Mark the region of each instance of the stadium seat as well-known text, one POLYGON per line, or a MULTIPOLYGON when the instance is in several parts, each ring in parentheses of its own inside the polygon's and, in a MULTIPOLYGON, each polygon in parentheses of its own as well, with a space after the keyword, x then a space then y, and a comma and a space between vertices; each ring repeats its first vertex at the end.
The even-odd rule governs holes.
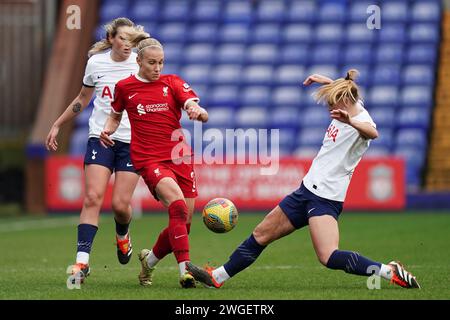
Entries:
POLYGON ((376 51, 375 59, 378 64, 388 63, 391 64, 401 64, 403 63, 405 54, 404 53, 404 48, 402 44, 392 44, 388 44, 380 45, 376 51))
POLYGON ((332 79, 335 79, 340 77, 341 76, 338 72, 336 65, 330 64, 313 64, 307 69, 306 74, 308 75, 312 74, 316 74, 316 73, 324 75, 332 79))
POLYGON ((186 40, 186 25, 183 23, 166 23, 159 26, 158 25, 157 35, 159 36, 161 43, 165 44, 174 42, 183 44, 186 40))
POLYGON ((409 18, 409 5, 407 1, 397 1, 385 1, 381 3, 381 7, 382 17, 383 21, 390 22, 407 22, 409 18))
POLYGON ((391 108, 387 108, 381 107, 383 108, 370 108, 369 112, 372 118, 376 124, 378 129, 379 128, 394 128, 395 124, 396 110, 395 110, 391 108))
POLYGON ((238 44, 226 44, 219 46, 216 50, 216 62, 219 63, 239 63, 243 62, 246 56, 246 50, 244 45, 238 44))
POLYGON ((248 66, 243 70, 242 77, 242 82, 248 85, 266 85, 268 86, 272 84, 273 78, 273 67, 263 64, 257 65, 248 66))
POLYGON ((234 84, 238 85, 241 81, 242 71, 242 66, 239 64, 223 64, 215 66, 211 73, 211 78, 212 82, 216 85, 225 85, 230 84, 228 85, 234 84))
POLYGON ((235 108, 239 106, 240 103, 238 98, 239 94, 239 87, 235 85, 224 85, 222 86, 217 86, 213 87, 209 90, 208 95, 209 99, 208 100, 209 106, 227 106, 231 108, 235 108))
POLYGON ((428 65, 409 65, 405 67, 403 72, 402 79, 404 85, 425 85, 430 86, 434 85, 435 76, 434 71, 434 66, 428 65))
POLYGON ((438 43, 440 39, 439 28, 439 24, 427 23, 423 23, 419 24, 414 24, 410 27, 408 37, 409 41, 415 44, 420 43, 434 43, 434 44, 438 43))
POLYGON ((188 63, 207 64, 212 64, 215 53, 215 50, 213 45, 206 43, 202 43, 200 44, 194 44, 186 46, 184 50, 184 62, 188 63))
POLYGON ((310 59, 310 55, 309 46, 304 44, 295 44, 293 45, 287 45, 282 48, 279 52, 279 58, 283 64, 297 64, 304 65, 308 64, 310 59))
POLYGON ((375 1, 363 1, 359 0, 350 3, 350 21, 356 23, 364 23, 367 21, 368 15, 367 11, 369 7, 370 6, 375 4, 375 1))
POLYGON ((373 54, 373 50, 371 45, 369 44, 354 44, 356 45, 351 45, 346 47, 343 51, 344 51, 343 58, 343 63, 348 64, 357 64, 371 62, 372 60, 373 54))
POLYGON ((433 44, 421 44, 417 45, 412 45, 410 46, 408 52, 407 50, 406 61, 408 63, 421 63, 434 64, 436 60, 437 54, 437 49, 435 45, 433 44))
POLYGON ((237 127, 242 128, 248 128, 253 127, 262 128, 266 128, 267 126, 268 115, 266 109, 262 107, 258 107, 243 107, 237 110, 235 123, 237 127))
POLYGON ((338 65, 341 60, 341 53, 340 46, 335 44, 326 44, 322 45, 318 45, 311 49, 310 64, 323 64, 338 65))
POLYGON ((401 65, 397 64, 382 64, 376 66, 373 71, 373 75, 371 80, 373 85, 392 85, 396 86, 400 85, 401 81, 401 65))
POLYGON ((155 0, 151 1, 145 0, 136 0, 130 7, 129 13, 130 15, 130 19, 134 21, 157 21, 159 17, 160 13, 159 1, 155 0))
POLYGON ((384 46, 385 43, 392 43, 399 44, 403 43, 407 41, 407 35, 406 28, 405 24, 401 23, 389 23, 391 24, 385 23, 379 31, 379 45, 384 46))
POLYGON ((374 146, 373 146, 371 142, 370 146, 364 154, 363 157, 363 159, 377 158, 384 157, 389 157, 391 154, 390 150, 384 147, 374 146))
POLYGON ((286 64, 288 65, 283 65, 277 68, 274 74, 274 82, 278 85, 299 85, 303 82, 306 77, 305 69, 302 65, 292 64, 293 65, 286 64))
POLYGON ((302 103, 302 95, 301 90, 299 86, 281 86, 283 87, 278 87, 273 90, 271 97, 272 104, 280 106, 300 106, 302 103))
POLYGON ((371 147, 374 146, 372 147, 382 148, 386 150, 390 150, 394 147, 395 141, 394 136, 393 129, 385 128, 377 128, 377 130, 379 134, 378 138, 371 141, 371 147))
POLYGON ((307 146, 303 147, 297 147, 293 153, 293 154, 295 157, 300 158, 311 159, 315 157, 319 151, 319 149, 318 147, 314 147, 307 146))
POLYGON ((218 28, 216 23, 200 23, 191 27, 190 31, 188 34, 189 42, 192 43, 197 43, 195 42, 203 43, 207 43, 211 44, 215 43, 215 41, 217 37, 218 32, 218 28))
POLYGON ((300 116, 299 120, 301 124, 302 128, 320 128, 324 130, 328 127, 332 119, 330 117, 329 112, 325 106, 317 105, 308 107, 300 116))
POLYGON ((401 105, 405 107, 420 107, 426 109, 430 109, 433 104, 433 87, 427 86, 404 86, 401 92, 401 105))
POLYGON ((234 128, 234 122, 235 110, 232 108, 225 106, 217 106, 215 107, 207 108, 209 116, 208 122, 204 125, 206 125, 209 127, 234 128))
POLYGON ((406 107, 401 109, 397 119, 397 126, 400 128, 415 128, 428 129, 430 122, 430 116, 431 110, 429 109, 417 107, 406 107))
POLYGON ((319 148, 322 144, 323 140, 325 136, 326 130, 322 128, 309 128, 307 129, 303 129, 298 133, 297 140, 297 146, 300 147, 316 147, 317 153, 319 150, 319 148))
POLYGON ((270 23, 264 24, 258 24, 254 29, 250 38, 251 42, 254 43, 259 43, 276 44, 280 42, 281 40, 281 30, 279 25, 277 24, 270 23))
POLYGON ((310 42, 312 39, 312 34, 313 34, 311 26, 308 24, 288 24, 284 29, 282 35, 282 37, 285 43, 301 43, 305 44, 310 42))
POLYGON ((416 1, 413 5, 411 12, 412 12, 411 17, 414 22, 439 22, 441 19, 441 3, 438 1, 416 1))
POLYGON ((186 21, 190 18, 191 12, 190 5, 188 1, 178 0, 165 0, 163 9, 160 13, 160 20, 167 22, 177 22, 186 21))
POLYGON ((184 47, 182 44, 174 43, 169 43, 164 45, 164 57, 166 64, 178 64, 182 62, 182 58, 184 58, 184 47))
POLYGON ((223 25, 219 32, 218 36, 220 42, 225 43, 241 43, 246 44, 249 38, 250 30, 248 25, 240 23, 234 23, 232 24, 227 24, 223 25))
POLYGON ((365 43, 370 44, 374 41, 377 34, 374 30, 369 30, 365 24, 355 23, 356 24, 352 24, 348 25, 346 35, 345 35, 347 43, 351 44, 354 43, 365 43))
POLYGON ((413 147, 417 148, 416 152, 421 149, 425 148, 427 146, 427 142, 426 131, 422 129, 408 128, 403 129, 399 129, 396 134, 395 143, 397 149, 400 147, 413 147))
POLYGON ((188 82, 192 85, 199 84, 208 84, 209 82, 210 73, 210 69, 209 65, 195 64, 190 64, 180 70, 180 74, 183 79, 188 82))
POLYGON ((86 152, 87 143, 89 135, 89 129, 86 127, 79 127, 73 131, 70 142, 69 153, 69 155, 74 156, 83 156, 86 152))
POLYGON ((269 105, 271 93, 269 88, 265 86, 249 86, 242 89, 240 100, 242 104, 247 106, 252 105, 261 107, 265 107, 269 105))
POLYGON ((270 44, 256 44, 250 45, 247 49, 247 58, 246 62, 249 64, 264 64, 268 65, 275 64, 278 60, 279 50, 276 45, 270 44))
POLYGON ((348 14, 346 3, 343 1, 332 1, 328 2, 325 2, 321 4, 318 16, 318 20, 321 22, 341 22, 339 23, 345 22, 348 14))
POLYGON ((338 73, 338 77, 345 77, 347 72, 352 69, 355 69, 359 71, 359 75, 357 79, 356 78, 356 83, 359 85, 361 90, 363 91, 363 87, 369 84, 372 77, 372 75, 370 65, 366 64, 362 64, 350 63, 348 64, 343 66, 339 74, 338 73))
POLYGON ((316 2, 312 0, 293 0, 287 12, 287 21, 295 23, 314 23, 318 14, 318 9, 316 6, 316 2))
POLYGON ((317 43, 340 43, 343 41, 343 37, 344 31, 342 24, 338 24, 324 23, 325 24, 320 24, 316 26, 314 40, 317 43))
POLYGON ((222 16, 222 12, 221 1, 209 0, 200 0, 202 1, 197 1, 194 9, 193 14, 194 21, 203 22, 218 22, 222 16))
POLYGON ((256 17, 258 21, 265 22, 284 22, 286 13, 287 12, 285 4, 283 1, 271 0, 264 0, 260 1, 256 12, 256 17))
POLYGON ((280 107, 271 108, 269 109, 270 115, 270 124, 269 124, 271 128, 282 128, 280 127, 297 128, 300 122, 299 119, 300 112, 300 108, 295 106, 291 107, 285 106, 278 106, 280 107))
POLYGON ((246 1, 241 1, 233 0, 231 1, 224 2, 225 8, 223 15, 223 18, 226 23, 240 22, 244 23, 248 23, 252 22, 254 13, 251 6, 251 3, 246 1))
POLYGON ((179 65, 174 63, 167 63, 169 64, 165 64, 163 69, 162 72, 164 74, 179 74, 179 65))
POLYGON ((279 138, 279 143, 280 151, 283 151, 284 155, 290 155, 295 147, 296 147, 296 143, 295 138, 297 135, 296 128, 289 128, 283 127, 279 129, 278 128, 279 138))
POLYGON ((370 89, 367 97, 366 98, 367 105, 372 108, 379 107, 388 107, 394 109, 398 106, 399 95, 397 87, 382 85, 380 86, 374 86, 370 89))
POLYGON ((109 0, 103 2, 99 9, 99 18, 100 24, 104 24, 109 22, 119 17, 124 17, 129 16, 128 12, 129 2, 128 0, 123 1, 119 0, 109 0))

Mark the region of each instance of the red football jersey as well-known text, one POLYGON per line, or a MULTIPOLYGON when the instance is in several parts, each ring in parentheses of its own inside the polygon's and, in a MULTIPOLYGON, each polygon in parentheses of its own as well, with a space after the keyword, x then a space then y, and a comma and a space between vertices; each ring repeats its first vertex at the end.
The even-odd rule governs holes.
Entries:
POLYGON ((175 130, 179 132, 181 127, 180 123, 181 113, 186 104, 190 100, 200 101, 195 93, 186 82, 176 75, 161 75, 159 80, 151 82, 134 75, 120 81, 116 84, 112 106, 114 111, 120 113, 126 110, 131 124, 131 137, 130 154, 134 167, 139 170, 147 163, 168 160, 172 160, 172 150, 180 150, 180 143, 184 144, 183 152, 177 154, 174 159, 193 154, 182 135, 177 141, 172 141, 172 135, 175 130))

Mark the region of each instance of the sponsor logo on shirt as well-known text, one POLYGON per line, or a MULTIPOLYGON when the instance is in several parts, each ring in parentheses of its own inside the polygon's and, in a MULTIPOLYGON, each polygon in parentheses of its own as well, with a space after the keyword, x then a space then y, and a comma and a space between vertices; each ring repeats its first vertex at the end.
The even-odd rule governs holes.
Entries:
POLYGON ((170 89, 166 86, 167 87, 163 87, 163 96, 166 97, 168 96, 168 89, 170 89))
POLYGON ((186 92, 192 91, 192 88, 190 88, 189 84, 185 83, 183 85, 183 91, 186 92))
POLYGON ((169 109, 168 103, 158 103, 160 104, 155 104, 145 105, 139 104, 137 107, 137 111, 139 115, 143 115, 148 113, 157 112, 161 112, 168 111, 169 109))

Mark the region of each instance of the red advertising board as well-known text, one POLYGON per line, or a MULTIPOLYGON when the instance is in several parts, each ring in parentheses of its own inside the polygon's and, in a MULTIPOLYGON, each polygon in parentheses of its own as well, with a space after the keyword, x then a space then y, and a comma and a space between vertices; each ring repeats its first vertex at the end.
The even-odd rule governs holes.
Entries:
MULTIPOLYGON (((195 166, 199 196, 196 202, 197 209, 202 208, 210 199, 218 197, 226 197, 233 201, 240 211, 245 210, 259 210, 266 211, 276 206, 283 197, 298 188, 311 163, 311 160, 292 158, 280 159, 277 174, 271 175, 262 175, 262 165, 249 165, 203 164, 195 166)), ((345 209, 386 210, 399 210, 405 207, 405 184, 403 159, 381 158, 379 159, 363 159, 354 172, 345 203, 345 209)), ((55 211, 77 211, 81 208, 84 194, 84 178, 82 158, 60 157, 49 157, 46 164, 46 201, 48 210, 55 211)), ((162 205, 154 200, 141 178, 133 196, 133 207, 146 211, 163 209, 162 205)), ((108 187, 103 206, 103 210, 111 210, 111 204, 112 190, 114 175, 108 187)))

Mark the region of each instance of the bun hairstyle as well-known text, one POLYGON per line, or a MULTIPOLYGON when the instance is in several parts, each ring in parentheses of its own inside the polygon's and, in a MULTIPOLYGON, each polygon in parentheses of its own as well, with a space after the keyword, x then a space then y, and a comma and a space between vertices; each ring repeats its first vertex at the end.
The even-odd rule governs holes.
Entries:
POLYGON ((324 85, 317 90, 314 94, 314 98, 319 102, 325 102, 329 105, 332 106, 338 103, 341 103, 353 105, 360 99, 359 88, 355 82, 355 81, 359 74, 358 70, 352 69, 347 72, 346 78, 340 78, 327 85, 324 85))

